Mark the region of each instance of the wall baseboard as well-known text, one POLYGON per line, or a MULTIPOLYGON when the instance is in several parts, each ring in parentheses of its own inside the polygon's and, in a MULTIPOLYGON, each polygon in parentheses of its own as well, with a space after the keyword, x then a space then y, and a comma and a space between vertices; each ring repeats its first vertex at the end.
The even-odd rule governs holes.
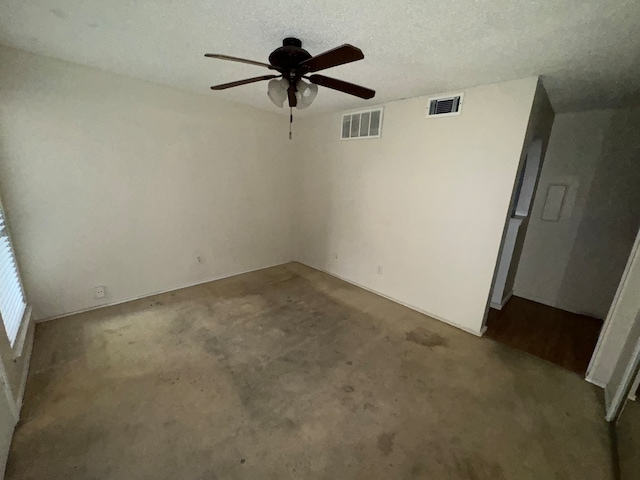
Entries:
MULTIPOLYGON (((291 260, 287 262, 274 264, 231 274, 213 277, 181 286, 154 292, 111 303, 79 310, 47 318, 29 321, 37 324, 99 309, 114 306, 141 299, 161 294, 175 291, 219 280, 283 265, 289 263, 296 262, 334 277, 370 292, 432 318, 478 337, 482 337, 488 328, 484 325, 479 331, 468 328, 457 323, 433 314, 420 308, 366 286, 335 273, 299 260, 291 260)), ((17 404, 19 410, 23 400, 29 368, 28 365, 21 380, 20 391, 17 404)), ((512 291, 504 299, 500 308, 504 306, 513 295, 555 307, 541 300, 512 291)), ((33 347, 33 335, 25 346, 29 365, 33 347)), ((587 376, 585 380, 590 383, 604 389, 605 385, 587 376)))
POLYGON ((296 260, 291 260, 286 262, 273 264, 252 269, 241 271, 234 273, 209 278, 184 285, 144 294, 119 301, 86 308, 36 320, 37 324, 68 317, 74 315, 119 305, 130 302, 154 296, 187 288, 196 286, 215 281, 261 270, 278 266, 284 265, 288 263, 296 262, 296 260))
POLYGON ((322 272, 375 294, 411 309, 442 322, 479 337, 483 336, 486 331, 486 326, 483 326, 479 331, 474 330, 438 316, 412 305, 341 276, 326 270, 309 264, 299 260, 291 260, 287 262, 274 264, 230 274, 214 277, 184 285, 129 298, 124 300, 100 305, 40 319, 35 320, 35 324, 42 323, 75 315, 114 306, 141 299, 203 284, 265 269, 283 265, 294 262, 300 263, 308 267, 322 272))
POLYGON ((439 321, 479 337, 482 337, 486 331, 487 327, 483 326, 479 331, 471 329, 433 314, 422 309, 376 290, 358 283, 347 278, 324 269, 309 264, 303 261, 297 260, 297 262, 308 267, 322 272, 346 282, 350 284, 363 289, 401 305, 439 321))
POLYGON ((640 374, 636 374, 636 377, 633 383, 631 388, 631 392, 629 396, 629 399, 635 401, 637 400, 637 393, 640 386, 640 374))
POLYGON ((513 295, 513 290, 512 290, 505 296, 500 304, 494 303, 495 302, 490 302, 490 307, 498 310, 501 310, 511 298, 513 295))
POLYGON ((606 385, 588 376, 584 379, 588 382, 594 385, 603 389, 605 389, 606 385))
POLYGON ((515 291, 511 293, 518 297, 519 297, 542 304, 572 313, 588 316, 595 318, 604 319, 600 316, 569 305, 559 304, 557 302, 525 293, 520 291, 515 291))

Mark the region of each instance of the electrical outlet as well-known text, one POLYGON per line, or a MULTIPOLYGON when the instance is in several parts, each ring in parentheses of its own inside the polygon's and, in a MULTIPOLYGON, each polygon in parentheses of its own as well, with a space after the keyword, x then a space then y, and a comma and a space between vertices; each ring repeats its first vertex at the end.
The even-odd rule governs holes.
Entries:
POLYGON ((377 274, 382 275, 383 271, 383 267, 379 265, 377 269, 377 274))
POLYGON ((99 286, 94 288, 95 298, 104 298, 105 296, 105 287, 103 286, 99 286))

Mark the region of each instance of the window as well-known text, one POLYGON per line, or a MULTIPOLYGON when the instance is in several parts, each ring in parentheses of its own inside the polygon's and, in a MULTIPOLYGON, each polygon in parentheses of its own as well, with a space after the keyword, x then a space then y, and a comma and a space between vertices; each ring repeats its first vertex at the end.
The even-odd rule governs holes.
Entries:
POLYGON ((0 313, 11 347, 15 344, 26 308, 25 297, 19 276, 12 246, 6 228, 4 212, 0 204, 0 313))
POLYGON ((382 113, 382 107, 377 109, 344 114, 342 118, 342 139, 371 138, 379 138, 381 133, 382 113))

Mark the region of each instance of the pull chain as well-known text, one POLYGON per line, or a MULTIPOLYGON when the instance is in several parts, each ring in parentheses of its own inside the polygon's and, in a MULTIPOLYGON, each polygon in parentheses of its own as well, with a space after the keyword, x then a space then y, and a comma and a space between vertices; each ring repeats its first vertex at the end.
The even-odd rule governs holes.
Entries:
POLYGON ((290 125, 289 138, 291 141, 292 137, 292 127, 293 117, 292 112, 292 108, 290 105, 290 125))

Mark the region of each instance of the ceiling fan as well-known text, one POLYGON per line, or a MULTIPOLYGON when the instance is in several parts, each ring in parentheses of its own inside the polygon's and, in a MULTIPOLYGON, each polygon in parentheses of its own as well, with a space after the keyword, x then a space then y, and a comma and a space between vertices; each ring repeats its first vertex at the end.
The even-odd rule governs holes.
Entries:
POLYGON ((205 54, 206 57, 243 63, 265 67, 278 73, 212 86, 211 90, 220 90, 262 81, 269 80, 267 95, 276 106, 283 107, 284 102, 287 98, 289 107, 301 109, 309 107, 317 95, 318 85, 339 91, 365 99, 373 98, 375 94, 374 90, 337 79, 313 73, 329 68, 363 59, 364 55, 360 49, 349 44, 345 44, 315 56, 311 54, 302 48, 302 43, 299 39, 290 37, 283 40, 283 46, 276 49, 269 56, 269 64, 220 54, 205 54))

